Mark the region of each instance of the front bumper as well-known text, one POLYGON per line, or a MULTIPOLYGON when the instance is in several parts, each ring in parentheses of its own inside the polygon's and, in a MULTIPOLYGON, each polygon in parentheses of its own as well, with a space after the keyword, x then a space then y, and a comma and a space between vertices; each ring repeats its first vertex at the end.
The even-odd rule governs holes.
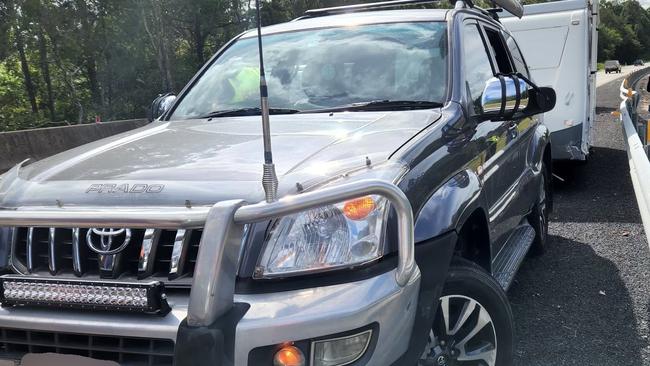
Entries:
POLYGON ((374 323, 378 324, 378 336, 374 352, 367 363, 369 365, 389 365, 407 350, 416 311, 420 281, 420 274, 417 270, 405 287, 397 286, 394 270, 366 280, 324 287, 260 295, 246 295, 236 296, 236 300, 250 304, 250 308, 236 328, 235 365, 246 365, 249 352, 256 348, 291 341, 317 338, 364 327, 374 323))
MULTIPOLYGON (((235 295, 235 302, 249 304, 249 309, 236 326, 234 365, 248 365, 249 354, 253 349, 299 340, 318 338, 367 326, 377 323, 376 346, 368 350, 372 355, 363 358, 368 365, 389 365, 407 350, 416 312, 420 282, 420 273, 416 270, 407 285, 402 287, 396 283, 394 270, 366 280, 336 285, 275 293, 247 295, 235 295)), ((168 296, 172 311, 163 317, 128 314, 97 313, 29 308, 0 308, 0 328, 6 328, 119 337, 138 337, 176 340, 179 327, 187 315, 187 296, 168 296)), ((201 365, 205 352, 175 360, 176 365, 201 365)))

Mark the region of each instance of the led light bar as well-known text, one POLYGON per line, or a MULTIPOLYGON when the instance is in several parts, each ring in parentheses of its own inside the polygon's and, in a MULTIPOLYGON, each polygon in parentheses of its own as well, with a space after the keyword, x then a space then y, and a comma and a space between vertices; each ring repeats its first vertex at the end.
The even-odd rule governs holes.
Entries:
POLYGON ((163 283, 156 281, 145 283, 132 283, 112 281, 108 282, 98 282, 79 280, 64 280, 5 275, 0 277, 0 302, 3 307, 12 306, 30 306, 75 308, 87 310, 136 312, 165 315, 170 309, 167 302, 163 283))

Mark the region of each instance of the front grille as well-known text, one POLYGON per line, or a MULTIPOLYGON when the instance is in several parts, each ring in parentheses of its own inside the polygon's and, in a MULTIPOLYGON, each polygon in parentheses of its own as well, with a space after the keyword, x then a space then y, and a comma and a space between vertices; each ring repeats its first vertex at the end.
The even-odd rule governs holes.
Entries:
POLYGON ((90 335, 70 333, 37 331, 14 329, 0 329, 0 358, 9 359, 19 359, 27 353, 55 353, 77 355, 102 360, 114 361, 123 366, 158 365, 173 365, 174 345, 173 340, 126 337, 90 335))
MULTIPOLYGON (((42 228, 20 227, 14 229, 12 252, 12 262, 19 274, 32 274, 42 276, 64 276, 94 279, 100 278, 134 280, 156 280, 164 282, 168 287, 185 287, 190 286, 202 233, 200 229, 190 230, 136 229, 128 230, 129 237, 127 246, 115 254, 100 255, 90 249, 87 238, 90 229, 78 228, 42 228)), ((120 234, 109 237, 112 241, 107 248, 114 249, 126 241, 127 230, 120 234)), ((93 232, 91 238, 95 248, 103 249, 100 236, 93 232)), ((115 229, 99 229, 107 231, 115 229)))

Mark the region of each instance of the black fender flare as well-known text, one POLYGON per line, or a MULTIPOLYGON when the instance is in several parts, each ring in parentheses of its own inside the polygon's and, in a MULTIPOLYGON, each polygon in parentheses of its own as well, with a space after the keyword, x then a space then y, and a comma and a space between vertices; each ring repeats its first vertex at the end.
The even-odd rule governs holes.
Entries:
POLYGON ((529 151, 529 160, 535 173, 539 173, 544 159, 544 155, 547 150, 551 152, 550 147, 551 149, 550 132, 548 127, 541 123, 536 126, 535 132, 535 136, 531 144, 532 145, 529 151))
POLYGON ((457 230, 475 210, 480 209, 485 212, 484 198, 482 194, 482 187, 481 180, 475 172, 470 170, 464 170, 459 172, 437 189, 429 198, 419 211, 414 226, 415 242, 419 243, 436 237, 450 231, 457 230))

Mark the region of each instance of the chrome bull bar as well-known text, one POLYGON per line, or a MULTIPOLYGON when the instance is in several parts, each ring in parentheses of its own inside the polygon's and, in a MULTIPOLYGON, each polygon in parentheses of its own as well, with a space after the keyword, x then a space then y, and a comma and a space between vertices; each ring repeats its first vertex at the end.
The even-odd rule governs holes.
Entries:
POLYGON ((285 197, 272 203, 263 202, 247 205, 241 200, 222 201, 211 207, 175 208, 33 208, 17 210, 0 210, 0 226, 59 227, 105 227, 156 228, 167 229, 204 227, 195 270, 188 308, 188 326, 206 326, 212 324, 216 319, 230 310, 234 301, 234 291, 244 224, 272 219, 325 205, 332 204, 366 195, 379 195, 388 199, 397 214, 398 240, 398 264, 395 273, 396 284, 405 287, 416 269, 414 254, 414 224, 412 208, 405 194, 394 184, 376 179, 369 179, 331 186, 313 191, 285 197))

